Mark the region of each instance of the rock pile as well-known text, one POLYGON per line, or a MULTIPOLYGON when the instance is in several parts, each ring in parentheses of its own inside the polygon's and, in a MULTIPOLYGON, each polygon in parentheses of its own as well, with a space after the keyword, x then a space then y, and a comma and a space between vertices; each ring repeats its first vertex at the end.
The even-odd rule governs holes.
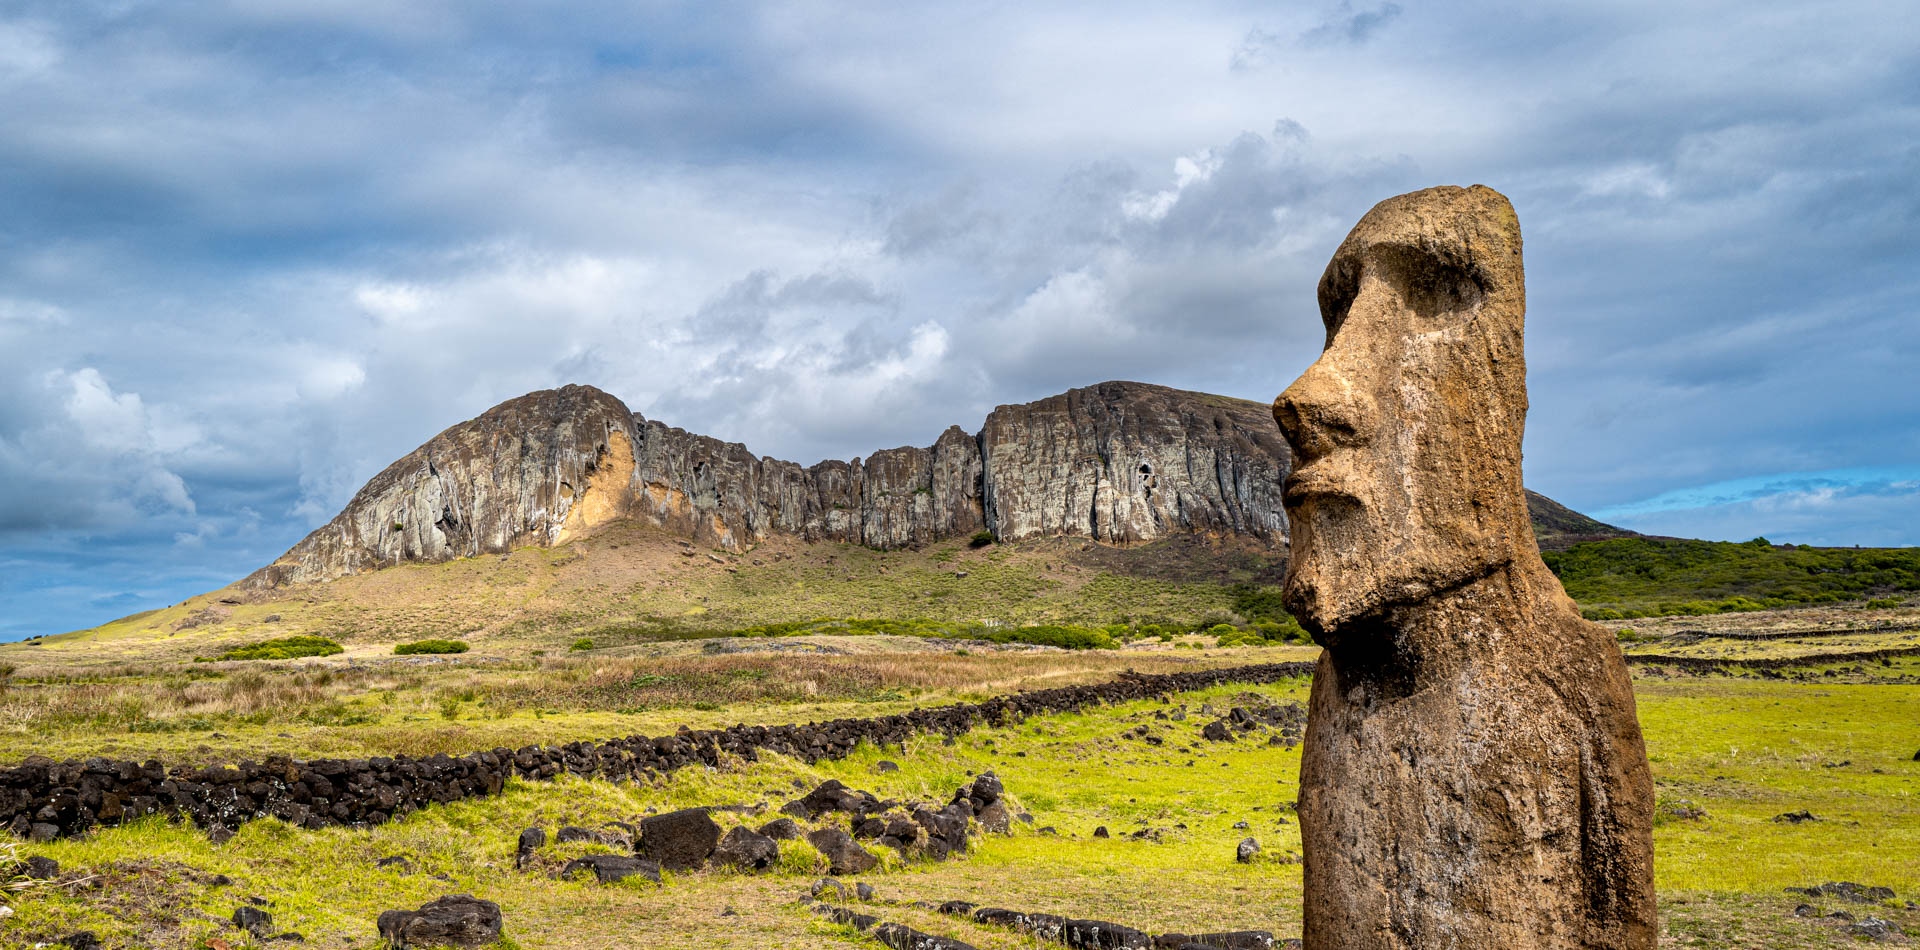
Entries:
MULTIPOLYGON (((742 825, 723 831, 711 816, 712 808, 688 808, 640 819, 636 839, 613 832, 567 827, 554 836, 558 843, 583 842, 633 850, 633 854, 589 854, 566 862, 555 875, 565 880, 590 872, 600 884, 609 884, 637 875, 660 884, 662 869, 683 872, 712 867, 754 873, 770 871, 779 863, 779 840, 804 840, 827 859, 831 875, 856 875, 875 868, 881 860, 858 842, 865 839, 896 850, 905 858, 939 860, 966 849, 973 822, 979 821, 984 830, 1005 834, 1011 822, 1000 779, 988 771, 959 789, 945 807, 883 800, 866 791, 850 789, 838 780, 828 780, 781 809, 791 817, 776 818, 755 830, 742 825), (831 824, 805 829, 795 817, 811 822, 843 815, 853 832, 831 824)), ((543 828, 529 828, 520 833, 516 849, 516 869, 536 868, 548 835, 543 828)))
POLYGON ((272 816, 308 829, 379 824, 431 804, 497 794, 509 779, 542 780, 565 774, 613 779, 645 778, 690 765, 718 766, 731 757, 751 761, 765 750, 812 761, 842 757, 863 742, 894 746, 919 733, 961 734, 980 724, 994 725, 1106 703, 1130 701, 1231 683, 1262 683, 1310 675, 1311 664, 1285 663, 1156 675, 1128 674, 1107 683, 1025 692, 976 703, 917 709, 897 715, 780 726, 736 725, 723 730, 683 730, 673 735, 482 751, 463 756, 387 757, 302 761, 280 756, 203 769, 97 758, 59 762, 39 755, 0 772, 0 826, 33 840, 49 840, 158 813, 183 815, 202 827, 231 829, 248 820, 272 816))

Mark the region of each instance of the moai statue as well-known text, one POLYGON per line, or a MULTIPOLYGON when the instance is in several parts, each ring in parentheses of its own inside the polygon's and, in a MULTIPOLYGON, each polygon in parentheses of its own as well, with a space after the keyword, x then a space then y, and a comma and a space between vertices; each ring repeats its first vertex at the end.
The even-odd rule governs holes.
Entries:
POLYGON ((1327 341, 1319 359, 1275 401, 1274 413, 1295 453, 1283 496, 1292 529, 1285 602, 1325 648, 1312 688, 1299 803, 1304 858, 1306 950, 1654 948, 1656 939, 1651 833, 1653 790, 1627 671, 1611 632, 1584 620, 1539 556, 1522 487, 1521 448, 1527 401, 1523 352, 1524 286, 1520 229, 1510 202, 1491 188, 1437 187, 1380 202, 1358 223, 1335 253, 1318 288, 1327 341))

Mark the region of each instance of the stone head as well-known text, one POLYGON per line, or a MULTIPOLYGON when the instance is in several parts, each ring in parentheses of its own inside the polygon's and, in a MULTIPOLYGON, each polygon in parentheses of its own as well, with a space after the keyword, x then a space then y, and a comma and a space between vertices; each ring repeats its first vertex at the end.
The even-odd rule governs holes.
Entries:
POLYGON ((1282 494, 1290 521, 1291 553, 1284 595, 1291 611, 1333 648, 1341 626, 1449 590, 1496 571, 1534 548, 1521 480, 1521 447, 1527 403, 1522 342, 1525 305, 1521 235, 1514 211, 1504 195, 1479 185, 1435 188, 1384 200, 1364 216, 1336 251, 1318 286, 1327 343, 1318 360, 1276 399, 1273 412, 1295 454, 1282 494))

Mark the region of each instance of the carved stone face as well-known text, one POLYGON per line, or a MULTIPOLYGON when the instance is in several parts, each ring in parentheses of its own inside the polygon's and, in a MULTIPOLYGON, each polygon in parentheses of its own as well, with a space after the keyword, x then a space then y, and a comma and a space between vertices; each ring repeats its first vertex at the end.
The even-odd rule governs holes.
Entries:
POLYGON ((1320 283, 1319 300, 1328 340, 1320 358, 1275 401, 1274 413, 1295 454, 1283 489, 1292 541, 1285 596, 1290 609, 1330 647, 1337 648, 1339 627, 1487 576, 1533 544, 1520 478, 1520 449, 1526 406, 1522 336, 1525 303, 1519 225, 1507 200, 1489 188, 1435 188, 1383 201, 1364 217, 1335 253, 1320 283))

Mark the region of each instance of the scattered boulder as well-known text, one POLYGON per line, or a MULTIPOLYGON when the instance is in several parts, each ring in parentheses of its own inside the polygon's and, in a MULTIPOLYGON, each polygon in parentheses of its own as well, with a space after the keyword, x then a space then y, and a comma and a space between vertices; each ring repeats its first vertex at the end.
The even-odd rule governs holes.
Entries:
POLYGON ((563 826, 558 831, 555 837, 556 844, 564 844, 586 842, 599 843, 599 837, 593 832, 577 826, 563 826))
POLYGON ((777 863, 779 856, 778 845, 774 839, 738 825, 726 832, 713 852, 713 864, 728 866, 744 871, 756 871, 769 869, 777 863))
POLYGON ((599 884, 611 884, 632 876, 639 875, 656 884, 661 883, 661 863, 623 855, 595 854, 581 857, 568 862, 557 875, 560 879, 569 879, 584 870, 592 871, 599 884))
POLYGON ((810 890, 810 895, 815 899, 826 899, 829 895, 835 899, 844 900, 848 899, 849 892, 845 885, 831 877, 823 877, 814 883, 810 890))
POLYGON ((395 855, 378 859, 375 864, 375 868, 384 870, 391 869, 402 875, 411 875, 415 869, 411 860, 404 856, 395 855))
POLYGON ((1689 821, 1701 820, 1707 817, 1705 809, 1690 800, 1676 798, 1672 799, 1662 798, 1656 804, 1656 820, 1689 821))
POLYGON ((878 858, 858 845, 847 832, 836 829, 820 829, 807 834, 805 840, 829 860, 829 872, 835 875, 860 873, 869 870, 878 864, 878 858))
POLYGON ((1098 839, 1105 839, 1110 837, 1108 829, 1103 825, 1095 828, 1092 833, 1092 837, 1098 839))
POLYGON ((670 870, 683 871, 699 868, 705 864, 720 840, 721 830, 704 808, 690 808, 644 818, 640 823, 639 852, 670 870))
POLYGON ((899 771, 899 765, 889 760, 879 760, 873 767, 872 771, 877 774, 891 773, 899 771))
POLYGON ((1239 842, 1236 849, 1236 862, 1244 864, 1251 864, 1256 860, 1261 851, 1260 846, 1255 838, 1247 837, 1239 842))
POLYGON ((1796 824, 1821 820, 1808 811, 1803 809, 1802 810, 1780 814, 1771 819, 1774 823, 1789 823, 1796 824))
POLYGON ((1232 742, 1235 738, 1227 720, 1223 719, 1217 719, 1203 727, 1201 733, 1202 737, 1210 741, 1223 742, 1232 742))
POLYGON ((1868 904, 1894 899, 1898 896, 1891 888, 1880 886, 1870 886, 1852 882, 1827 882, 1810 887, 1789 887, 1784 890, 1790 893, 1795 893, 1817 898, 1824 897, 1845 900, 1853 903, 1868 904))
POLYGON ((547 843, 547 835, 544 829, 539 827, 530 827, 521 832, 516 845, 515 868, 520 869, 524 868, 538 850, 547 843))
POLYGON ((91 931, 79 931, 60 938, 57 943, 71 950, 99 950, 101 944, 96 934, 91 931))
POLYGON ((38 855, 30 856, 14 869, 12 875, 22 876, 30 880, 49 881, 57 879, 60 873, 60 865, 53 859, 38 855))
POLYGON ((499 906, 493 902, 462 894, 441 897, 424 905, 417 910, 390 910, 379 915, 376 926, 382 938, 395 948, 437 946, 478 947, 498 940, 502 933, 503 921, 499 906))
POLYGON ((801 827, 792 818, 782 817, 769 822, 757 829, 759 834, 777 841, 798 840, 803 834, 801 827))
POLYGON ((1847 926, 1846 930, 1850 935, 1870 939, 1876 942, 1888 942, 1904 937, 1904 931, 1897 923, 1876 917, 1870 916, 1847 926))
POLYGON ((241 906, 232 913, 231 922, 234 927, 248 933, 257 939, 266 939, 272 931, 272 915, 254 906, 241 906))
POLYGON ((996 801, 982 809, 976 817, 985 833, 1004 835, 1011 833, 1013 817, 1004 802, 996 801))

